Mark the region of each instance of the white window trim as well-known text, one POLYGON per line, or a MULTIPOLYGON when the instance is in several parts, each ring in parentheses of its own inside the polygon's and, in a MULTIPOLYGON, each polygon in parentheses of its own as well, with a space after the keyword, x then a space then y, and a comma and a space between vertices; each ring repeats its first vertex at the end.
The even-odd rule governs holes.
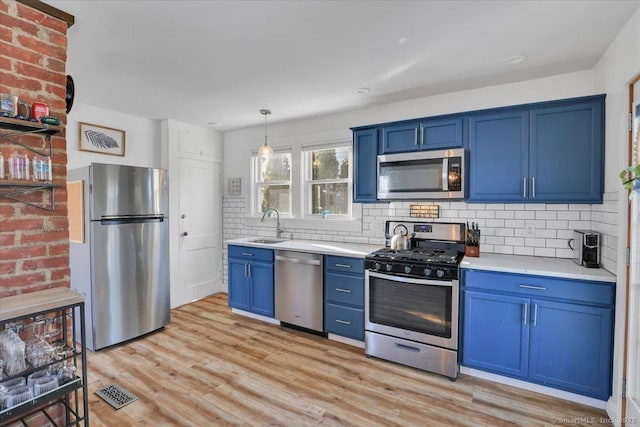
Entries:
POLYGON ((311 186, 315 184, 348 183, 349 211, 347 214, 329 214, 326 219, 331 218, 335 220, 354 220, 353 209, 353 154, 351 141, 342 141, 323 145, 315 144, 302 146, 300 155, 302 172, 301 186, 302 192, 300 200, 302 217, 306 219, 315 219, 326 220, 319 214, 314 214, 310 212, 311 200, 311 186), (350 149, 348 158, 349 166, 349 179, 344 179, 311 180, 310 156, 313 151, 318 151, 331 149, 335 148, 345 148, 350 149))
POLYGON ((261 218, 263 213, 258 210, 258 196, 257 192, 259 187, 266 185, 289 185, 289 201, 290 199, 289 213, 282 213, 281 217, 286 218, 290 218, 294 215, 295 204, 294 199, 293 160, 294 157, 291 148, 282 148, 274 150, 274 154, 290 154, 290 163, 291 173, 289 181, 273 181, 266 183, 258 183, 256 175, 258 168, 257 162, 259 161, 258 155, 258 151, 251 151, 250 170, 251 182, 250 207, 251 217, 261 218))
MULTIPOLYGON (((304 211, 303 189, 304 175, 302 169, 302 152, 314 149, 325 149, 342 146, 351 146, 352 140, 345 138, 337 138, 323 142, 319 142, 299 144, 274 148, 275 153, 289 152, 291 156, 291 215, 281 215, 282 226, 285 231, 283 236, 288 237, 292 229, 306 229, 353 232, 361 232, 363 228, 362 219, 362 204, 351 202, 351 218, 339 217, 328 215, 327 219, 317 216, 308 218, 301 215, 304 211)), ((246 225, 254 227, 265 226, 261 221, 262 213, 257 213, 256 205, 255 181, 255 168, 251 162, 251 182, 250 207, 245 218, 246 225)), ((257 154, 257 149, 251 152, 251 161, 257 154)), ((353 152, 351 154, 350 168, 353 168, 353 152)), ((351 169, 351 175, 353 181, 353 169, 351 169)), ((353 183, 350 189, 353 193, 353 183)))

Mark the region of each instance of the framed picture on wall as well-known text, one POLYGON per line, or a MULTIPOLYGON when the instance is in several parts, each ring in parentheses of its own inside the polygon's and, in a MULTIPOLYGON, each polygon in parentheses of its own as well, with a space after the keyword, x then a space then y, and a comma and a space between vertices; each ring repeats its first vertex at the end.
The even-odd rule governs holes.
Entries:
POLYGON ((125 156, 125 131, 117 129, 83 122, 79 122, 79 150, 119 156, 125 156))

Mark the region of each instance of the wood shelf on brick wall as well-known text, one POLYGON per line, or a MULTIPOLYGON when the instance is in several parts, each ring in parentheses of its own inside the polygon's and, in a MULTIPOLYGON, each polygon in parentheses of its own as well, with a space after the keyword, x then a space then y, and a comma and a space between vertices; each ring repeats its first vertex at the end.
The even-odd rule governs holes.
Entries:
MULTIPOLYGON (((18 145, 35 153, 42 156, 53 157, 51 136, 52 135, 61 131, 63 127, 5 117, 0 117, 0 142, 18 145), (21 142, 18 138, 26 134, 39 134, 44 136, 48 146, 48 152, 43 152, 21 142)), ((42 209, 51 211, 55 210, 55 187, 51 182, 39 181, 30 181, 6 180, 0 177, 0 198, 5 198, 42 209), (48 203, 37 203, 26 200, 23 196, 34 191, 49 191, 51 196, 48 203)))

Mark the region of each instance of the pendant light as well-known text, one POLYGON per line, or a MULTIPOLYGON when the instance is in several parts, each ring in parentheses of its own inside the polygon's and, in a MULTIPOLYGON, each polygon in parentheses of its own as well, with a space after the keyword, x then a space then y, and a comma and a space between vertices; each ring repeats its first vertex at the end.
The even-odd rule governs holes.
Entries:
POLYGON ((260 109, 260 113, 264 115, 265 119, 264 143, 261 147, 258 152, 258 156, 261 158, 266 158, 270 157, 273 153, 273 149, 269 146, 267 138, 267 116, 271 114, 271 110, 265 109, 260 109))

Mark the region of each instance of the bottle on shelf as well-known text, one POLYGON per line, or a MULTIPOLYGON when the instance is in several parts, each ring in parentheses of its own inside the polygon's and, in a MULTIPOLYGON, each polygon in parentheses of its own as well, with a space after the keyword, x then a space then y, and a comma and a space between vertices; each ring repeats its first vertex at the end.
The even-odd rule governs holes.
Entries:
POLYGON ((27 155, 16 154, 12 154, 9 159, 9 165, 10 179, 17 180, 29 180, 30 171, 29 170, 29 159, 27 155))
POLYGON ((5 179, 4 162, 4 158, 1 152, 0 154, 0 180, 1 180, 5 179))
POLYGON ((37 155, 33 157, 32 166, 33 164, 33 179, 37 181, 47 181, 51 182, 52 180, 51 158, 43 156, 37 156, 37 155))

